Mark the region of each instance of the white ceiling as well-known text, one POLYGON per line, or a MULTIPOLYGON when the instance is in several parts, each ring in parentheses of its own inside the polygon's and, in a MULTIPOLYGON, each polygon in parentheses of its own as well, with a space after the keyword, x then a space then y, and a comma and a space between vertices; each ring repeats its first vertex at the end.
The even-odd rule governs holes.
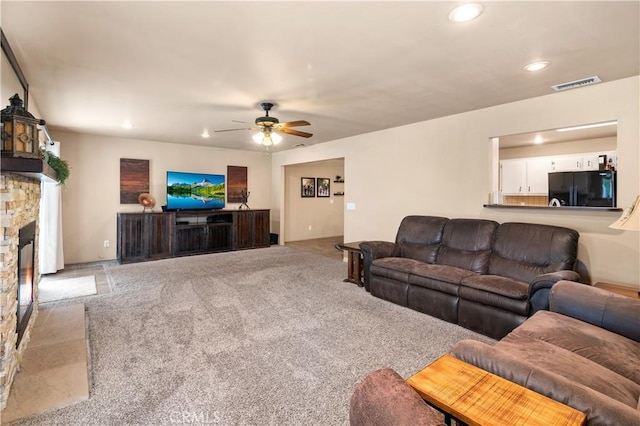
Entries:
POLYGON ((290 149, 301 143, 308 145, 552 93, 551 85, 597 75, 605 82, 640 74, 640 2, 562 2, 484 2, 484 12, 475 22, 460 24, 448 22, 447 15, 458 2, 367 2, 177 1, 101 2, 1 1, 1 26, 29 82, 31 96, 51 129, 180 143, 259 150, 248 131, 213 133, 216 129, 244 127, 232 120, 251 122, 261 114, 260 101, 276 102, 272 115, 283 121, 308 120, 312 125, 298 129, 315 134, 308 139, 287 135, 275 150, 290 149), (523 65, 541 59, 551 61, 551 67, 537 73, 522 72, 523 65), (134 128, 126 131, 120 125, 126 118, 132 121, 134 128), (207 128, 212 138, 204 139, 198 135, 207 128))

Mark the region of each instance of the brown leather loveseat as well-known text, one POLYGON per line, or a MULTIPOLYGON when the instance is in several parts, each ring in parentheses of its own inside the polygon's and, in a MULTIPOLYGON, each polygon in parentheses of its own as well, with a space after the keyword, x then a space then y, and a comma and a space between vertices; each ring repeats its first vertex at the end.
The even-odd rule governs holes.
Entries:
POLYGON ((548 309, 550 288, 559 280, 579 281, 579 275, 573 270, 576 260, 579 234, 575 230, 549 225, 518 223, 502 223, 480 219, 451 219, 433 216, 407 216, 401 221, 395 242, 369 241, 360 244, 363 255, 365 289, 375 296, 448 321, 497 339, 502 338, 538 310, 548 309))

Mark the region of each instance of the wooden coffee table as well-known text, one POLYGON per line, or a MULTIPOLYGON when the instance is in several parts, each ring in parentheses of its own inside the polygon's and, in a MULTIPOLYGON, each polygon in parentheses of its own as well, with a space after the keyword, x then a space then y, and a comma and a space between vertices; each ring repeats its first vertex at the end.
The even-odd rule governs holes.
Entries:
POLYGON ((356 284, 360 287, 363 287, 362 274, 363 270, 362 263, 362 253, 359 246, 360 241, 355 242, 336 244, 339 249, 347 251, 348 257, 347 264, 348 262, 348 276, 344 281, 356 284))
POLYGON ((445 414, 445 422, 450 425, 452 417, 458 424, 479 425, 538 425, 542 426, 555 425, 585 425, 586 414, 572 408, 451 356, 445 355, 410 378, 406 380, 421 396, 424 400, 445 414))

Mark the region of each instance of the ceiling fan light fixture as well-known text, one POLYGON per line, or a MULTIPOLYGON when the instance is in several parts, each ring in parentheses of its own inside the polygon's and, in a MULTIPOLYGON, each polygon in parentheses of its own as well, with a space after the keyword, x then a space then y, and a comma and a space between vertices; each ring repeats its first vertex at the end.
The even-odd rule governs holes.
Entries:
POLYGON ((259 133, 254 134, 252 138, 253 138, 254 142, 258 144, 262 144, 263 142, 264 136, 262 132, 257 132, 259 133))
POLYGON ((282 136, 277 133, 273 133, 273 131, 270 136, 271 136, 271 139, 275 145, 279 144, 282 140, 283 139, 282 136))
POLYGON ((483 6, 478 3, 469 3, 461 5, 455 8, 450 12, 448 17, 451 22, 457 23, 468 22, 473 20, 477 18, 483 11, 483 6))
POLYGON ((253 135, 253 140, 258 144, 260 144, 266 147, 279 144, 282 140, 282 136, 274 132, 264 130, 253 135))

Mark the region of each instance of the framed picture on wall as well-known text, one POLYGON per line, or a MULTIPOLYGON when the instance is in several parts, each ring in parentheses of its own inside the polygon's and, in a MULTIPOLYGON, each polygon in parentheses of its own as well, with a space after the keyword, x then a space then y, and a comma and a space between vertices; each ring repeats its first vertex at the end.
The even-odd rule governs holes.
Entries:
POLYGON ((315 186, 316 182, 315 178, 311 177, 302 177, 301 180, 301 197, 305 198, 308 197, 315 197, 315 186))
POLYGON ((330 197, 330 179, 328 178, 317 178, 317 182, 316 186, 317 190, 317 197, 330 197))

